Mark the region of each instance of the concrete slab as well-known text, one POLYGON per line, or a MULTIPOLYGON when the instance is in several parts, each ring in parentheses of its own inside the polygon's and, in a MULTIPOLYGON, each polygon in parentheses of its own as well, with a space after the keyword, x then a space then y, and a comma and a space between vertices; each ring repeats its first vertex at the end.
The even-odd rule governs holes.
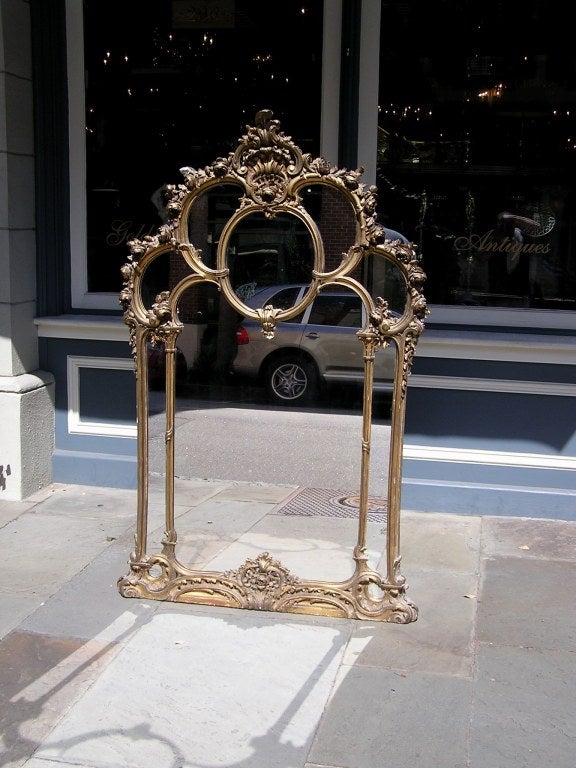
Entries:
POLYGON ((478 675, 472 718, 470 768, 485 768, 492 765, 501 768, 540 768, 545 765, 561 768, 573 768, 575 764, 576 746, 576 721, 574 717, 574 693, 576 689, 576 656, 572 645, 572 652, 489 646, 483 644, 478 651, 478 675))
POLYGON ((344 664, 402 671, 412 673, 418 672, 460 676, 469 678, 473 676, 475 650, 473 633, 478 585, 478 575, 454 573, 440 573, 431 578, 428 573, 414 572, 409 581, 408 597, 417 605, 419 612, 418 620, 406 626, 383 623, 362 622, 355 627, 343 660, 344 664))
POLYGON ((326 713, 321 722, 309 756, 310 763, 325 766, 344 766, 356 768, 375 768, 379 766, 417 766, 421 768, 461 768, 467 767, 469 712, 472 682, 460 677, 403 673, 371 667, 354 667, 341 667, 326 713))
POLYGON ((179 531, 193 533, 196 527, 205 528, 209 526, 209 531, 216 531, 230 539, 236 538, 263 518, 274 508, 274 503, 256 500, 232 500, 218 495, 188 509, 186 513, 179 518, 178 523, 179 531))
POLYGON ((485 517, 482 521, 483 554, 488 557, 497 555, 510 557, 535 558, 576 561, 576 521, 558 521, 538 519, 485 517))
MULTIPOLYGON (((82 569, 89 562, 108 547, 111 541, 124 532, 126 525, 125 520, 106 514, 101 520, 97 514, 91 514, 87 507, 74 516, 71 509, 64 516, 52 508, 48 514, 41 505, 33 510, 25 513, 0 530, 0 549, 3 553, 3 565, 9 577, 0 584, 0 590, 25 596, 35 596, 46 599, 82 569)), ((48 503, 54 502, 59 511, 60 507, 53 498, 48 503)), ((70 498, 70 508, 74 504, 70 498)))
MULTIPOLYGON (((174 477, 174 491, 176 504, 189 508, 205 501, 224 491, 229 487, 228 483, 206 480, 191 480, 174 477)), ((149 478, 149 501, 156 502, 163 508, 164 504, 165 480, 165 475, 151 474, 149 478)))
POLYGON ((433 513, 418 513, 402 511, 400 522, 401 529, 400 548, 404 571, 418 569, 447 570, 465 572, 477 572, 480 547, 481 521, 480 517, 433 513))
POLYGON ((217 495, 218 500, 259 501, 275 504, 281 503, 291 495, 298 486, 290 485, 274 485, 260 484, 234 483, 229 485, 217 495))
POLYGON ((116 520, 120 519, 129 520, 132 516, 136 499, 136 490, 131 490, 90 486, 63 486, 58 492, 52 494, 35 506, 35 512, 45 514, 55 514, 61 517, 72 517, 76 519, 88 517, 96 517, 100 519, 116 520))
MULTIPOLYGON (((164 766, 194 768, 381 768, 535 768, 545 762, 555 768, 573 768, 576 739, 573 703, 576 680, 573 523, 403 512, 401 523, 402 572, 421 615, 416 623, 402 625, 121 598, 115 581, 127 573, 136 521, 136 493, 68 486, 51 492, 0 528, 6 578, 0 586, 0 701, 2 768, 143 768, 164 766)), ((293 487, 178 479, 178 533, 200 552, 201 567, 235 568, 267 547, 298 577, 314 569, 321 579, 351 575, 358 520, 347 517, 283 515, 280 507, 293 487)), ((163 478, 155 478, 152 493, 158 540, 163 535, 163 478)), ((370 523, 370 542, 385 545, 385 523, 370 523)))
POLYGON ((2 750, 1 765, 5 768, 14 768, 24 764, 78 697, 87 690, 118 650, 117 646, 52 637, 23 632, 14 632, 0 644, 0 732, 2 736, 2 750))
POLYGON ((33 502, 35 505, 56 494, 59 494, 67 488, 74 489, 67 485, 60 483, 51 483, 28 496, 26 500, 28 502, 33 502))
MULTIPOLYGON (((263 552, 268 552, 295 576, 304 579, 331 581, 340 581, 349 578, 354 571, 355 564, 352 556, 357 537, 357 521, 352 518, 306 517, 268 515, 255 525, 209 564, 210 569, 222 571, 237 568, 247 559, 252 559, 263 552)), ((369 562, 375 567, 380 559, 384 545, 383 527, 381 523, 369 523, 367 537, 369 562)))
POLYGON ((14 501, 0 500, 0 528, 15 519, 21 514, 29 510, 35 506, 35 502, 27 500, 28 501, 14 501))
POLYGON ((100 768, 156 768, 160 766, 221 766, 242 765, 246 768, 283 768, 303 765, 334 680, 347 637, 336 622, 333 626, 287 621, 282 617, 236 611, 234 621, 229 613, 215 617, 160 613, 134 637, 42 744, 34 757, 100 768))
MULTIPOLYGON (((66 762, 32 758, 26 761, 25 764, 26 768, 78 768, 71 763, 66 762)), ((22 763, 17 764, 9 764, 9 768, 18 768, 22 763)))
MULTIPOLYGON (((274 505, 270 502, 248 501, 234 501, 217 495, 189 509, 175 521, 177 536, 176 556, 183 565, 196 569, 207 568, 209 562, 241 537, 270 512, 274 505)), ((149 551, 160 551, 165 528, 163 525, 149 533, 149 551)))
POLYGON ((16 518, 23 513, 30 510, 38 504, 57 493, 61 492, 64 486, 55 484, 52 484, 44 488, 29 496, 23 501, 8 500, 0 498, 0 528, 16 518))
POLYGON ((484 565, 477 619, 477 635, 480 642, 545 649, 574 651, 576 635, 576 611, 574 607, 574 586, 576 582, 576 563, 536 559, 499 558, 487 560, 484 565))
POLYGON ((5 592, 0 589, 0 639, 6 636, 31 614, 42 604, 44 597, 40 595, 29 594, 23 594, 19 592, 5 592))
POLYGON ((148 621, 155 609, 155 602, 134 599, 128 600, 120 595, 117 588, 117 580, 128 572, 128 553, 119 546, 112 546, 45 602, 20 625, 22 630, 58 637, 63 636, 78 639, 93 639, 100 643, 125 642, 144 622, 148 621))

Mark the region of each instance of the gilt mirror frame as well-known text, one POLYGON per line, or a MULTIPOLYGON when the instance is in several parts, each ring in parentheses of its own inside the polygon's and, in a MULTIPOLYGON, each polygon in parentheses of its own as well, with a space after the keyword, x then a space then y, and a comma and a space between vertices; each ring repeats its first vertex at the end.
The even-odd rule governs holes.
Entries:
POLYGON ((167 220, 154 235, 130 241, 128 262, 122 267, 123 287, 120 298, 135 363, 136 386, 138 483, 135 546, 129 558, 129 572, 117 581, 121 596, 206 605, 405 623, 417 620, 418 609, 406 595, 407 583, 401 572, 400 533, 402 458, 407 386, 417 342, 423 330, 427 307, 421 288, 426 279, 413 244, 386 240, 384 228, 376 222, 376 190, 361 183, 363 171, 333 168, 325 159, 304 154, 289 136, 285 135, 269 110, 262 110, 240 138, 235 151, 202 169, 181 168, 185 183, 165 187, 167 220), (352 548, 351 576, 342 582, 300 579, 266 551, 226 572, 193 570, 179 562, 174 512, 175 410, 175 358, 177 339, 184 326, 178 315, 178 300, 189 286, 211 283, 239 314, 259 321, 264 337, 273 337, 276 323, 298 316, 325 286, 343 286, 359 294, 366 309, 367 323, 357 334, 364 358, 364 381, 357 540, 352 548), (228 242, 239 222, 256 212, 273 221, 281 212, 296 216, 309 232, 314 252, 309 287, 298 304, 284 310, 268 305, 253 310, 235 292, 230 275, 228 242), (390 345, 396 347, 396 368, 392 394, 386 536, 386 574, 370 567, 366 549, 374 361, 376 349, 390 345), (151 340, 164 344, 166 367, 165 496, 165 531, 160 552, 148 552, 149 441, 148 428, 149 398, 147 344, 151 340), (323 239, 317 224, 303 205, 300 191, 306 183, 330 188, 349 201, 355 220, 355 240, 336 268, 326 271, 323 239), (206 265, 200 244, 190 242, 188 220, 195 201, 205 192, 222 185, 233 185, 240 190, 238 206, 224 228, 217 246, 215 267, 206 265), (353 276, 367 256, 380 256, 397 267, 405 283, 406 301, 403 313, 392 312, 385 296, 374 298, 362 281, 353 276), (142 292, 146 270, 156 259, 167 257, 182 259, 188 273, 146 307, 142 292))

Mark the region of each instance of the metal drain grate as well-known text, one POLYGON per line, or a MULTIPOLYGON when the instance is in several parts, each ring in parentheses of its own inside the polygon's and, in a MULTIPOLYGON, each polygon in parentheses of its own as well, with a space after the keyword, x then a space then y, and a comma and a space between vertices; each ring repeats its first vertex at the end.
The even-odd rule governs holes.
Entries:
MULTIPOLYGON (((345 518, 358 516, 360 499, 358 494, 331 489, 311 488, 299 488, 271 513, 279 515, 308 516, 324 516, 345 518)), ((368 513, 367 518, 369 522, 385 522, 387 518, 387 500, 380 498, 368 498, 368 513)))

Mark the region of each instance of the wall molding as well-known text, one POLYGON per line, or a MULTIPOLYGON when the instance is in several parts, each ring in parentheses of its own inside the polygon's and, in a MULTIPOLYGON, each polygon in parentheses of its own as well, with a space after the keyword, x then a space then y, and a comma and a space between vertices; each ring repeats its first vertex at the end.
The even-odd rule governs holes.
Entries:
POLYGON ((129 342, 129 330, 121 316, 81 315, 68 315, 63 316, 35 318, 34 322, 38 329, 38 336, 45 338, 76 339, 99 341, 112 341, 129 342))
POLYGON ((411 444, 404 444, 403 458, 412 460, 451 463, 485 465, 532 469, 576 471, 576 457, 544 454, 535 454, 519 452, 508 452, 461 448, 452 448, 411 444))
POLYGON ((543 396, 559 396, 576 397, 576 384, 553 382, 496 379, 465 377, 437 376, 427 375, 411 375, 408 380, 409 387, 416 387, 430 389, 439 389, 469 391, 494 392, 516 394, 529 394, 543 396))
POLYGON ((136 438, 137 434, 136 424, 131 425, 108 422, 92 422, 83 420, 80 411, 80 370, 84 368, 115 370, 133 370, 134 366, 132 359, 114 358, 98 358, 79 356, 67 356, 68 412, 68 431, 72 434, 95 435, 109 437, 136 438))
POLYGON ((434 329, 426 330, 419 341, 416 353, 416 357, 441 358, 445 359, 482 360, 501 362, 514 362, 576 365, 576 341, 574 336, 552 335, 545 335, 537 333, 495 333, 487 331, 473 331, 455 330, 439 331, 434 329))
POLYGON ((459 305, 430 305, 430 322, 452 325, 482 326, 486 327, 542 329, 551 330, 576 330, 576 312, 570 310, 496 307, 483 307, 459 305))

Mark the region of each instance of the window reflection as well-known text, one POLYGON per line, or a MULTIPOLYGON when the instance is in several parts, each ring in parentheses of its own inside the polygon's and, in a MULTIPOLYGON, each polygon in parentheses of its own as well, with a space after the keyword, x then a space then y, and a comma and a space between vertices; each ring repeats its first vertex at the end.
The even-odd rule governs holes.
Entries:
POLYGON ((380 220, 401 231, 418 245, 427 277, 426 294, 431 303, 576 309, 576 266, 574 238, 574 165, 576 158, 576 70, 571 46, 565 38, 562 9, 555 3, 532 2, 521 14, 515 5, 498 2, 447 2, 440 4, 383 2, 382 17, 378 173, 380 220))
POLYGON ((146 3, 136 0, 84 0, 86 99, 87 218, 88 236, 88 291, 118 293, 121 288, 120 268, 126 259, 128 240, 155 232, 164 219, 163 186, 180 182, 180 166, 200 168, 233 151, 247 124, 252 124, 257 111, 266 107, 298 137, 299 146, 317 156, 319 148, 322 18, 322 2, 306 4, 280 3, 270 14, 270 4, 264 0, 216 0, 195 6, 169 0, 146 3), (295 59, 294 40, 298 49, 295 59))
POLYGON ((306 283, 311 281, 314 262, 314 248, 310 233, 302 220, 289 213, 279 213, 272 220, 260 211, 244 217, 235 227, 231 234, 226 255, 226 261, 229 267, 231 284, 239 297, 244 300, 250 297, 257 289, 271 285, 287 283, 306 283))
MULTIPOLYGON (((440 4, 408 0, 402 3, 382 2, 378 147, 378 220, 417 243, 427 277, 426 294, 430 303, 576 310, 575 201, 576 121, 576 66, 563 7, 555 0, 545 3, 536 0, 519 12, 517 5, 493 0, 447 0, 440 4)), ((91 292, 118 292, 129 239, 154 232, 163 219, 162 188, 167 183, 178 183, 180 165, 200 167, 229 152, 258 109, 269 106, 306 152, 319 153, 322 2, 307 3, 304 15, 299 4, 280 4, 273 18, 264 0, 215 1, 209 27, 177 12, 183 5, 162 0, 149 6, 135 1, 85 0, 88 253, 88 287, 91 292), (294 40, 298 40, 298 57, 294 56, 294 40)), ((336 259, 348 246, 337 243, 333 250, 336 259)), ((318 222, 326 243, 326 232, 319 207, 318 222)))

